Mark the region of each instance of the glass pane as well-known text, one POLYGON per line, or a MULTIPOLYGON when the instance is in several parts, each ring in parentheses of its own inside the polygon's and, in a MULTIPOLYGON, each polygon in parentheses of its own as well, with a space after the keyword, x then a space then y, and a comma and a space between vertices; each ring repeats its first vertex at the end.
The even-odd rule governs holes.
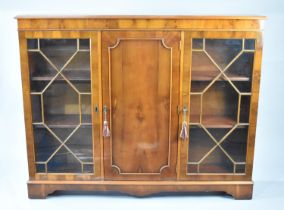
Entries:
POLYGON ((204 129, 199 127, 200 126, 190 126, 190 130, 189 134, 190 136, 189 149, 189 153, 190 155, 188 161, 191 163, 195 162, 199 162, 212 148, 215 144, 214 140, 208 135, 204 129))
POLYGON ((55 137, 53 134, 48 131, 45 127, 41 126, 34 126, 34 139, 35 143, 36 157, 35 155, 36 162, 43 162, 47 161, 56 150, 61 144, 55 137))
POLYGON ((255 48, 255 40, 253 39, 246 39, 245 42, 245 50, 254 50, 255 48))
POLYGON ((27 48, 30 49, 38 49, 38 39, 28 39, 27 42, 27 48))
POLYGON ((94 169, 93 164, 83 164, 83 173, 93 173, 94 171, 94 169))
POLYGON ((240 80, 245 81, 249 81, 251 80, 252 72, 251 70, 253 66, 253 58, 254 54, 252 53, 242 53, 236 60, 228 69, 226 72, 226 73, 231 80, 235 80, 239 81, 240 80))
POLYGON ((191 88, 194 92, 202 92, 209 85, 212 80, 218 76, 221 72, 212 62, 207 55, 203 52, 198 51, 196 52, 192 51, 192 60, 191 77, 193 82, 194 80, 194 83, 192 83, 191 88))
POLYGON ((31 95, 32 111, 32 118, 33 122, 42 122, 42 110, 41 105, 42 107, 41 98, 41 94, 37 94, 39 95, 31 95))
POLYGON ((227 155, 218 147, 217 147, 206 157, 202 163, 200 163, 199 170, 200 173, 232 173, 234 170, 234 165, 227 155))
POLYGON ((66 143, 66 144, 71 151, 76 155, 76 157, 82 161, 82 162, 87 163, 93 162, 92 149, 92 130, 91 126, 87 126, 82 127, 82 126, 78 129, 77 129, 75 133, 70 137, 66 143))
POLYGON ((189 134, 190 136, 189 146, 188 169, 188 173, 244 173, 244 168, 246 156, 247 139, 248 131, 247 127, 240 126, 235 129, 213 128, 209 129, 203 128, 199 126, 195 126, 191 125, 189 134), (220 146, 216 144, 220 142, 220 146))
POLYGON ((240 122, 243 123, 248 123, 249 121, 250 100, 250 96, 248 96, 242 95, 241 97, 240 112, 240 122))
POLYGON ((202 50, 203 48, 203 39, 193 39, 192 42, 192 47, 193 49, 202 50))
POLYGON ((251 90, 251 83, 252 75, 253 61, 254 53, 248 52, 250 53, 248 53, 243 52, 241 56, 239 56, 236 60, 225 72, 225 73, 240 92, 250 92, 251 90))
POLYGON ((40 92, 44 90, 51 80, 58 72, 39 51, 37 52, 31 51, 33 52, 28 52, 29 62, 30 77, 31 89, 32 92, 40 92))
POLYGON ((82 119, 82 123, 91 123, 91 95, 81 95, 81 105, 82 119))
POLYGON ((47 127, 49 127, 52 133, 62 141, 65 141, 71 134, 71 137, 73 133, 76 129, 73 127, 69 125, 50 125, 47 127))
POLYGON ((63 80, 61 76, 58 76, 55 80, 46 90, 43 94, 44 118, 44 122, 51 128, 62 125, 69 125, 74 127, 74 128, 80 124, 80 118, 79 99, 79 95, 76 91, 70 84, 63 80))
POLYGON ((76 157, 69 151, 66 148, 62 147, 61 148, 51 159, 47 164, 47 172, 60 173, 81 173, 82 171, 82 165, 76 157))
POLYGON ((236 129, 223 141, 221 145, 223 149, 227 152, 234 161, 239 163, 240 162, 245 162, 246 160, 246 151, 247 141, 248 131, 247 126, 243 127, 240 127, 236 129))
POLYGON ((67 62, 71 57, 73 55, 74 55, 77 50, 77 40, 75 39, 40 39, 40 49, 43 54, 58 68, 56 69, 61 69, 67 62))
POLYGON ((63 78, 59 75, 54 81, 46 90, 43 94, 44 121, 44 122, 51 130, 55 134, 63 141, 71 134, 76 127, 80 125, 80 115, 79 96, 72 86, 62 79, 63 78), (67 129, 63 129, 65 130, 59 129, 63 127, 67 129))
POLYGON ((236 167, 236 173, 245 173, 246 168, 246 164, 237 164, 236 167))
POLYGON ((205 39, 205 49, 212 58, 220 68, 224 69, 241 51, 242 49, 242 40, 240 39, 205 39))
POLYGON ((46 171, 46 165, 44 164, 36 164, 36 171, 39 173, 45 173, 46 171))
POLYGON ((229 82, 218 81, 213 84, 203 95, 202 100, 202 110, 201 123, 206 127, 231 127, 237 123, 238 105, 238 101, 239 95, 231 85, 229 82))
POLYGON ((90 92, 90 83, 91 85, 90 76, 90 54, 87 50, 87 52, 81 52, 79 51, 67 65, 63 70, 62 73, 70 82, 71 80, 73 84, 76 88, 78 90, 81 92, 90 92))
POLYGON ((255 40, 251 39, 193 39, 192 46, 191 90, 190 97, 190 123, 189 138, 188 173, 245 173, 246 163, 246 154, 248 133, 252 75, 254 58, 255 40))
POLYGON ((88 39, 80 39, 79 42, 79 50, 86 50, 86 51, 90 50, 90 40, 88 39))
POLYGON ((190 118, 192 123, 200 123, 201 106, 201 95, 191 95, 190 98, 190 105, 191 103, 190 110, 190 118))
POLYGON ((188 163, 188 168, 186 169, 188 169, 187 173, 192 173, 190 174, 194 173, 198 173, 199 171, 199 165, 196 163, 188 163))
POLYGON ((91 90, 90 67, 90 39, 27 39, 31 88, 32 116, 34 128, 35 149, 36 157, 36 169, 38 173, 93 173, 94 169, 93 162, 93 155, 91 115, 91 90))
POLYGON ((223 141, 227 133, 228 134, 230 132, 231 128, 209 128, 211 129, 207 129, 207 130, 213 137, 216 141, 217 142, 223 141))

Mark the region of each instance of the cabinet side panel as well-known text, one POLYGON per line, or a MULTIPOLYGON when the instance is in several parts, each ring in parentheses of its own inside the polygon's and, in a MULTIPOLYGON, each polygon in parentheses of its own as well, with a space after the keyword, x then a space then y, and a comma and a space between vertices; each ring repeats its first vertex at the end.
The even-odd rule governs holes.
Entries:
POLYGON ((262 34, 260 31, 257 35, 255 48, 255 52, 253 68, 252 83, 252 91, 250 109, 249 122, 250 126, 248 136, 247 153, 247 157, 246 161, 247 163, 247 167, 246 174, 250 177, 252 176, 253 164, 254 155, 255 139, 256 134, 257 116, 258 106, 259 94, 260 80, 261 74, 262 52, 262 34))
POLYGON ((32 125, 32 115, 31 106, 30 91, 29 70, 28 66, 27 45, 25 36, 25 32, 19 32, 19 37, 20 55, 21 71, 22 81, 23 101, 24 107, 24 111, 25 127, 26 135, 27 153, 28 157, 29 173, 29 179, 33 179, 35 175, 35 160, 33 132, 32 125))

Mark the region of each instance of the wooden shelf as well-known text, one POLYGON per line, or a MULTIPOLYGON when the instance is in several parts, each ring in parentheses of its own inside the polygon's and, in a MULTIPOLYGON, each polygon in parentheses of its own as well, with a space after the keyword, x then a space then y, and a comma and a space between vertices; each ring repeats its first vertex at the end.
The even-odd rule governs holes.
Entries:
MULTIPOLYGON (((48 48, 41 48, 42 51, 46 53, 52 54, 57 53, 61 55, 62 57, 62 53, 74 54, 77 50, 77 46, 66 46, 62 46, 62 48, 59 48, 58 45, 54 45, 56 46, 48 46, 48 48)), ((90 50, 89 49, 85 49, 81 47, 81 49, 79 49, 79 52, 90 52, 90 50)), ((77 45, 77 42, 75 42, 76 44, 77 45)), ((87 46, 82 46, 85 47, 87 46)))
MULTIPOLYGON (((209 116, 203 116, 202 119, 202 125, 207 128, 232 128, 237 122, 231 118, 230 118, 226 116, 219 116, 211 115, 209 116)), ((199 115, 191 115, 190 118, 190 123, 199 123, 199 115)), ((241 125, 240 127, 242 127, 241 125)))
MULTIPOLYGON (((81 70, 81 69, 79 70, 63 70, 62 74, 69 80, 72 81, 86 82, 90 82, 90 71, 89 69, 85 69, 81 70)), ((32 76, 31 79, 33 81, 49 81, 54 78, 55 74, 53 75, 46 75, 32 76)), ((62 81, 66 80, 62 77, 60 76, 55 80, 58 81, 62 81)))
MULTIPOLYGON (((218 73, 211 71, 192 71, 191 76, 191 80, 194 81, 212 81, 219 73, 218 71, 218 73)), ((237 74, 229 73, 225 73, 230 79, 232 81, 250 81, 250 78, 245 76, 242 76, 237 74)), ((221 76, 217 81, 224 81, 221 76)))
MULTIPOLYGON (((74 128, 78 126, 79 124, 79 115, 52 115, 52 117, 48 116, 49 120, 45 120, 45 124, 50 128, 74 128)), ((82 115, 82 127, 91 126, 91 115, 82 115), (90 123, 85 123, 88 122, 90 123)), ((45 127, 44 126, 43 124, 39 124, 35 123, 32 125, 34 125, 39 128, 45 127)))
MULTIPOLYGON (((188 166, 187 173, 189 174, 215 174, 221 173, 226 174, 242 174, 245 172, 238 172, 234 173, 232 169, 233 167, 234 166, 228 167, 220 165, 202 165, 201 163, 200 167, 200 171, 201 172, 197 173, 197 171, 190 171, 190 169, 188 166)), ((188 165, 193 165, 189 163, 188 165)))

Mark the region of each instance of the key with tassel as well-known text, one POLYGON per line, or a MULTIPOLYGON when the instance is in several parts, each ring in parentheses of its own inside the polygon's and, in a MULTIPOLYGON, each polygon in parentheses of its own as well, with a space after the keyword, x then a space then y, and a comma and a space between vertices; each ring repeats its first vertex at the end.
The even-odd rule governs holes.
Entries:
POLYGON ((186 119, 186 115, 187 111, 188 111, 186 107, 184 107, 182 111, 183 111, 183 121, 180 134, 180 138, 183 140, 187 139, 188 137, 188 128, 186 119))
POLYGON ((103 129, 102 134, 103 132, 103 137, 110 137, 110 133, 111 135, 107 119, 107 108, 106 104, 103 108, 104 118, 103 125, 103 129))

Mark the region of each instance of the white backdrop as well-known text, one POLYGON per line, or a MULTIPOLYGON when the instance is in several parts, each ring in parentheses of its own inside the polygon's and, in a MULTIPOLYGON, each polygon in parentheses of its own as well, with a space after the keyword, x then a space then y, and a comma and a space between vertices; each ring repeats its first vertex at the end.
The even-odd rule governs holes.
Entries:
MULTIPOLYGON (((284 12, 284 1, 278 0, 201 0, 197 1, 189 0, 185 1, 179 0, 145 0, 138 2, 127 0, 116 1, 112 0, 97 1, 93 0, 60 0, 38 1, 28 0, 23 1, 7 0, 0 0, 0 126, 0 202, 3 198, 4 204, 9 204, 5 210, 16 207, 23 209, 30 209, 39 207, 49 209, 56 209, 56 200, 60 203, 64 201, 75 208, 77 203, 73 203, 76 201, 80 202, 85 199, 83 206, 87 207, 88 202, 97 199, 97 205, 116 205, 116 209, 124 208, 127 200, 127 204, 139 205, 135 208, 146 206, 150 207, 156 204, 160 207, 172 207, 190 199, 192 207, 206 207, 207 203, 200 203, 202 198, 194 196, 188 197, 172 197, 167 199, 163 198, 134 199, 130 197, 112 197, 114 203, 110 202, 110 196, 72 196, 71 200, 69 196, 59 196, 60 200, 54 197, 45 201, 32 201, 27 199, 25 182, 28 178, 23 111, 18 42, 16 21, 13 16, 27 14, 60 15, 64 14, 93 15, 195 15, 265 15, 269 17, 265 23, 263 60, 257 132, 256 139, 255 161, 253 178, 256 182, 255 196, 257 201, 257 196, 270 197, 277 201, 281 201, 280 196, 281 191, 279 187, 283 187, 284 175, 284 144, 283 133, 284 125, 283 121, 284 117, 284 38, 283 34, 284 12)), ((224 201, 226 207, 233 208, 228 200, 217 197, 204 197, 211 202, 222 206, 224 201)), ((246 205, 249 209, 253 206, 264 207, 261 202, 252 201, 246 205)), ((268 200, 263 202, 269 206, 268 200)), ((276 209, 282 207, 277 204, 276 209)), ((98 207, 93 203, 93 208, 98 207)))

